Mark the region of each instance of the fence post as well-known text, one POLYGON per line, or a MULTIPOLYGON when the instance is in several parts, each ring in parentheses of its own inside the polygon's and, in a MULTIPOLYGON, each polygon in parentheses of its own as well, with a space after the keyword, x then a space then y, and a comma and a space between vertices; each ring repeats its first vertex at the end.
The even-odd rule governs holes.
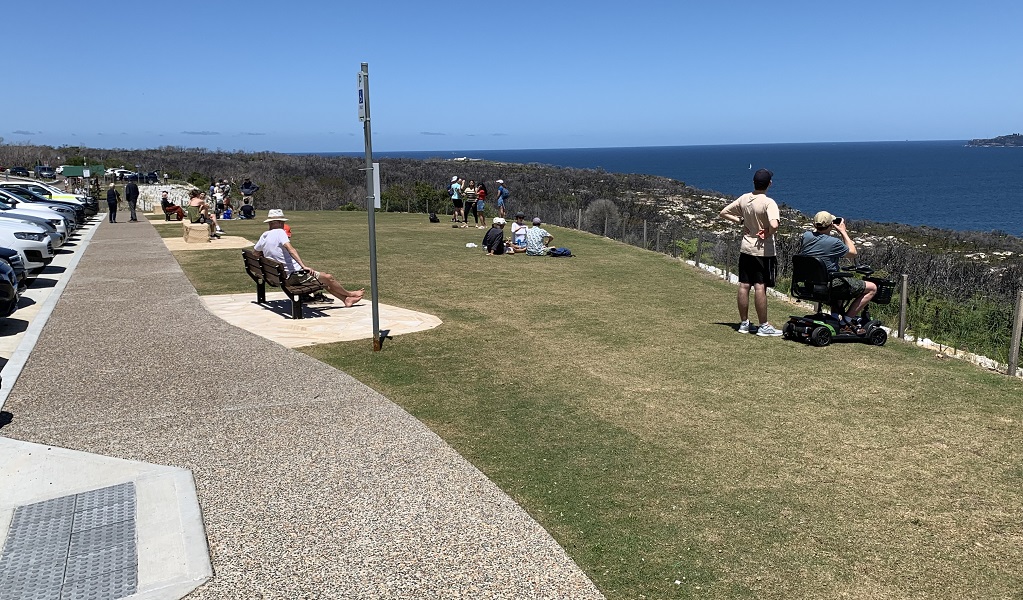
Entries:
POLYGON ((1019 290, 1015 308, 1013 329, 1008 360, 1008 367, 1007 374, 1015 378, 1018 362, 1018 357, 1020 346, 1020 342, 1021 330, 1023 330, 1023 290, 1019 290))
POLYGON ((903 273, 901 280, 900 301, 899 324, 898 337, 904 341, 906 337, 907 319, 907 306, 908 302, 907 298, 908 288, 908 275, 903 273))
POLYGON ((606 239, 607 236, 608 224, 608 216, 606 213, 604 223, 603 235, 606 239))
POLYGON ((578 209, 577 224, 577 230, 581 230, 582 208, 578 209))
POLYGON ((661 232, 660 227, 657 228, 655 239, 655 250, 660 253, 660 236, 661 232))
POLYGON ((644 219, 643 224, 643 249, 647 249, 648 245, 647 238, 647 223, 646 219, 644 219))
POLYGON ((620 239, 624 243, 626 239, 626 229, 627 221, 626 219, 622 219, 622 226, 620 239))
POLYGON ((702 252, 703 242, 702 235, 698 237, 695 256, 694 261, 697 268, 702 268, 701 265, 702 252))

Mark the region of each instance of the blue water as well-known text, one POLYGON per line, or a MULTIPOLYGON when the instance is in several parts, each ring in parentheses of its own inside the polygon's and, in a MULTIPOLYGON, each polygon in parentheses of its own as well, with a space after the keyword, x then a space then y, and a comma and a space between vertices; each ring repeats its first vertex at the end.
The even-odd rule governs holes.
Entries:
MULTIPOLYGON (((579 149, 376 153, 378 157, 449 158, 465 156, 514 163, 541 163, 567 167, 602 168, 609 172, 654 174, 677 179, 695 187, 737 196, 752 188, 752 173, 763 166, 776 174, 769 194, 778 201, 810 215, 822 209, 847 218, 920 225, 956 230, 1001 231, 1023 236, 1023 148, 969 148, 964 141, 825 143, 579 149)), ((466 177, 471 177, 471 163, 466 163, 466 177)))

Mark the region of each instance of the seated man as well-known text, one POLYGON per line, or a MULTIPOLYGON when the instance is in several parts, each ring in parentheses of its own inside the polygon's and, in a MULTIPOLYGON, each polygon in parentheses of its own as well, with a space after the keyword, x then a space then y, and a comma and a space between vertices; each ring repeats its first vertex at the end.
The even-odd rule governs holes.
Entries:
POLYGON ((526 252, 527 256, 546 256, 553 238, 551 234, 540 226, 542 222, 540 218, 537 217, 532 220, 533 225, 526 233, 526 252))
POLYGON ((219 238, 223 232, 217 223, 216 218, 210 214, 207 204, 202 197, 202 193, 197 189, 192 190, 187 212, 191 223, 206 223, 209 227, 211 238, 219 238))
POLYGON ((161 206, 165 215, 176 215, 178 221, 183 221, 185 213, 183 209, 169 200, 168 192, 163 190, 161 200, 161 206))
MULTIPOLYGON (((839 260, 845 256, 854 257, 858 254, 853 240, 849 236, 844 222, 827 211, 819 211, 814 218, 814 231, 808 231, 803 234, 798 254, 820 257, 825 263, 830 274, 840 271, 839 260), (830 234, 835 229, 841 236, 841 240, 830 234)), ((845 300, 856 298, 847 311, 847 323, 851 322, 876 294, 877 288, 875 283, 852 277, 843 277, 832 281, 831 293, 834 298, 845 300)))
POLYGON ((351 307, 363 298, 364 290, 352 291, 346 290, 332 275, 310 269, 304 264, 297 251, 291 244, 283 229, 286 219, 282 210, 278 209, 271 209, 265 222, 269 224, 268 231, 264 232, 254 246, 254 250, 262 255, 281 263, 288 275, 287 284, 296 285, 311 278, 317 281, 332 295, 342 300, 345 307, 351 307))
POLYGON ((485 235, 482 244, 488 256, 505 254, 505 245, 503 232, 506 220, 500 217, 495 217, 492 221, 492 226, 485 235))
POLYGON ((526 234, 528 230, 528 226, 523 221, 525 215, 519 211, 515 216, 515 221, 511 227, 512 238, 511 243, 512 249, 514 253, 522 253, 526 252, 526 234))
POLYGON ((254 208, 251 204, 249 198, 243 198, 243 204, 240 209, 240 219, 253 219, 255 216, 255 212, 254 208))

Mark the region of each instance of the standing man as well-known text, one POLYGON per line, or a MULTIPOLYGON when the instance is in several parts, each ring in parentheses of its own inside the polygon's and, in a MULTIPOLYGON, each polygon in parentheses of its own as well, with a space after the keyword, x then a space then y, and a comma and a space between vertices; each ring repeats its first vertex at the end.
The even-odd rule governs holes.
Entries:
POLYGON ((766 288, 774 287, 777 270, 777 262, 774 235, 779 226, 780 213, 776 202, 765 194, 772 181, 773 173, 766 169, 760 169, 753 175, 754 191, 743 195, 723 209, 719 214, 721 218, 742 226, 743 232, 738 269, 739 286, 737 298, 738 310, 741 322, 738 329, 739 333, 753 333, 748 317, 750 288, 753 287, 755 308, 759 322, 756 332, 758 336, 779 336, 783 334, 768 322, 766 288))
POLYGON ((139 188, 134 181, 129 181, 125 187, 125 197, 129 208, 130 214, 129 222, 137 222, 136 208, 139 195, 139 188))
POLYGON ((107 195, 108 211, 108 221, 111 223, 116 223, 116 214, 120 198, 120 194, 116 189, 114 183, 110 183, 108 189, 107 195))
POLYGON ((452 203, 454 212, 452 221, 457 223, 463 212, 463 201, 461 198, 461 184, 460 184, 457 176, 453 176, 449 185, 448 188, 452 203))
POLYGON ((260 189, 259 186, 253 183, 250 178, 245 178, 240 188, 242 194, 243 200, 248 199, 248 203, 254 207, 254 194, 260 189))
POLYGON ((508 189, 504 187, 504 182, 501 178, 495 181, 500 185, 497 192, 497 207, 500 218, 506 218, 506 202, 510 195, 508 189))

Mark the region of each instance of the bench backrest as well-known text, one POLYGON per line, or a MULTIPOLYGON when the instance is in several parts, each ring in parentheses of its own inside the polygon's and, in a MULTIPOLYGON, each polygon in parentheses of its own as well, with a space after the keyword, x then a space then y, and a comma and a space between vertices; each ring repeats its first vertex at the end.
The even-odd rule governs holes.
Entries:
POLYGON ((287 275, 282 264, 265 256, 260 258, 260 261, 265 282, 274 287, 281 287, 281 283, 287 279, 287 275))
POLYGON ((245 266, 246 272, 256 283, 263 281, 262 267, 260 262, 260 258, 253 249, 243 249, 242 253, 245 266))

